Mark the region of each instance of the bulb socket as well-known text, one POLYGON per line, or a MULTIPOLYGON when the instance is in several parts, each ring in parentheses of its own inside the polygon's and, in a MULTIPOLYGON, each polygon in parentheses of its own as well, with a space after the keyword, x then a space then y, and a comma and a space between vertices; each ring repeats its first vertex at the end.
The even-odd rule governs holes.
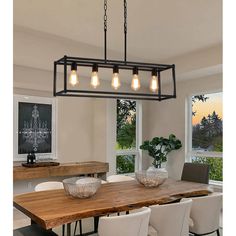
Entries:
POLYGON ((155 67, 152 71, 152 76, 157 76, 157 69, 155 67))
POLYGON ((77 66, 76 62, 73 62, 71 65, 71 71, 75 70, 76 72, 77 70, 77 66))
POLYGON ((92 71, 93 72, 98 72, 98 65, 97 64, 93 64, 92 71))
POLYGON ((119 73, 119 68, 116 64, 113 68, 113 75, 115 73, 119 73))
POLYGON ((133 75, 138 75, 138 67, 134 67, 133 70, 133 75))

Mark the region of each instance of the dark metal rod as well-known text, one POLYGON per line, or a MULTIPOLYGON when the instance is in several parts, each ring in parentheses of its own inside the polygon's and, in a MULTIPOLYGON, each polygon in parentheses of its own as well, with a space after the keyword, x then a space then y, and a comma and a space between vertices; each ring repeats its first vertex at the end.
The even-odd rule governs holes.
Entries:
POLYGON ((82 97, 86 97, 103 98, 120 98, 137 99, 155 100, 161 100, 165 99, 174 98, 174 96, 172 95, 161 95, 160 99, 158 95, 156 95, 156 97, 140 96, 139 97, 127 94, 126 96, 124 95, 115 95, 111 94, 107 95, 100 94, 102 95, 96 94, 86 94, 86 92, 83 93, 85 94, 71 94, 70 92, 68 93, 64 93, 64 91, 59 91, 61 92, 57 92, 57 96, 67 96, 82 97))
POLYGON ((161 97, 161 78, 160 71, 158 71, 158 95, 160 99, 161 97))
POLYGON ((67 58, 68 57, 64 56, 64 90, 66 93, 67 89, 67 58))
POLYGON ((126 63, 127 55, 127 2, 128 1, 124 0, 124 60, 126 63))
POLYGON ((106 62, 107 58, 107 0, 104 0, 104 59, 106 62))
MULTIPOLYGON (((133 97, 117 96, 109 96, 103 95, 105 96, 100 95, 100 96, 89 95, 83 94, 85 95, 75 94, 57 94, 57 96, 72 97, 84 97, 99 98, 106 98, 121 99, 121 98, 124 99, 140 100, 155 100, 160 101, 160 100, 159 98, 155 98, 139 97, 133 97)), ((162 101, 164 99, 162 98, 161 98, 162 101)), ((166 99, 168 99, 167 97, 166 99)))
MULTIPOLYGON (((168 67, 172 68, 173 66, 174 65, 166 64, 160 64, 146 63, 138 62, 128 61, 125 63, 124 61, 116 60, 107 60, 106 63, 110 63, 117 64, 115 63, 122 64, 133 64, 143 66, 141 65, 146 65, 152 67, 168 67)), ((67 61, 68 61, 72 60, 89 62, 90 61, 94 63, 96 62, 99 63, 99 62, 104 63, 104 59, 87 58, 75 57, 68 56, 66 57, 67 61)), ((57 61, 58 62, 64 62, 64 58, 57 61)))
POLYGON ((56 77, 57 71, 57 65, 55 61, 54 64, 54 72, 53 85, 53 96, 56 96, 56 79, 57 75, 56 77))
POLYGON ((173 94, 176 99, 176 82, 175 69, 175 65, 173 64, 172 70, 173 84, 174 88, 173 89, 173 94))
POLYGON ((105 63, 107 60, 107 35, 105 30, 104 32, 104 57, 105 63))
MULTIPOLYGON (((67 90, 68 93, 80 93, 97 94, 103 94, 118 95, 122 95, 122 96, 124 95, 133 96, 131 95, 136 96, 142 96, 153 97, 157 97, 160 95, 156 94, 152 94, 138 93, 121 92, 105 91, 100 91, 84 90, 67 90)), ((174 95, 161 94, 160 96, 172 96, 174 95)), ((62 92, 64 92, 63 90, 62 92)))
MULTIPOLYGON (((132 70, 134 66, 139 67, 140 72, 141 71, 145 71, 150 72, 153 70, 153 67, 149 67, 145 66, 146 67, 142 67, 135 65, 119 65, 117 66, 121 69, 126 70, 132 70)), ((109 68, 113 69, 114 65, 118 65, 117 64, 103 64, 97 63, 98 67, 101 68, 109 68)), ((76 62, 77 66, 86 67, 92 67, 93 63, 87 63, 87 64, 76 62)), ((164 68, 159 69, 157 70, 162 71, 167 70, 172 68, 171 66, 167 68, 164 68)), ((60 63, 62 62, 56 64, 60 65, 64 65, 64 63, 60 63)), ((69 63, 66 64, 70 65, 69 63)))

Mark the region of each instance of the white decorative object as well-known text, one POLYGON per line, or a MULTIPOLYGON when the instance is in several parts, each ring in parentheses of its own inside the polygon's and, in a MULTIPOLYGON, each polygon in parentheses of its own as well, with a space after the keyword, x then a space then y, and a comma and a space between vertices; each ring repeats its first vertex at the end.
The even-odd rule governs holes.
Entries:
POLYGON ((166 179, 167 178, 166 171, 156 169, 158 170, 152 171, 153 170, 145 171, 141 171, 135 172, 136 180, 137 178, 138 182, 142 184, 146 187, 156 187, 162 184, 166 179))
POLYGON ((13 133, 14 153, 14 161, 26 161, 28 153, 33 152, 36 154, 37 159, 56 159, 56 100, 53 98, 43 97, 39 97, 23 95, 14 95, 14 124, 13 133))
POLYGON ((66 179, 65 179, 62 181, 64 186, 65 192, 70 195, 74 197, 83 198, 87 198, 92 196, 96 193, 98 189, 101 185, 101 180, 96 178, 88 177, 74 177, 66 179))
POLYGON ((168 173, 166 169, 164 168, 155 168, 154 166, 150 166, 147 170, 147 172, 156 172, 161 176, 163 176, 163 178, 168 178, 168 173))

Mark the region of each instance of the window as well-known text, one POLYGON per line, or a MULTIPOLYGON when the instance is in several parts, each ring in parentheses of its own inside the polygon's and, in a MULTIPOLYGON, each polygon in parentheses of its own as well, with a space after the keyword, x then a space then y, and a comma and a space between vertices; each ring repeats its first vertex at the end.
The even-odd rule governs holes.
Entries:
POLYGON ((189 161, 196 163, 205 163, 209 164, 210 168, 210 180, 217 181, 223 181, 223 158, 222 160, 223 143, 222 139, 223 133, 223 125, 222 102, 222 92, 216 93, 196 95, 190 98, 191 110, 190 140, 188 157, 189 161))
POLYGON ((117 100, 117 108, 116 131, 116 173, 118 174, 133 173, 138 168, 138 164, 140 157, 139 149, 138 148, 140 144, 141 140, 138 138, 140 133, 139 123, 140 117, 140 110, 139 106, 140 106, 139 102, 135 101, 127 100, 117 100))

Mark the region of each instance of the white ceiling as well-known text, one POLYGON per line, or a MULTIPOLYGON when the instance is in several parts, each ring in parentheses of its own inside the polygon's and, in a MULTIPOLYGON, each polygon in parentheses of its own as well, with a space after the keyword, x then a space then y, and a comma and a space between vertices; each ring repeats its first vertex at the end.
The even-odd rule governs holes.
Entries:
MULTIPOLYGON (((128 4, 128 58, 140 58, 146 61, 161 63, 164 60, 204 48, 207 48, 222 42, 222 0, 127 0, 128 4)), ((103 0, 14 0, 14 24, 18 27, 22 27, 70 39, 77 42, 81 45, 81 43, 100 48, 101 56, 103 58, 103 0)), ((119 53, 123 53, 123 0, 108 0, 108 49, 119 53)), ((82 57, 87 55, 79 55, 82 57)))

